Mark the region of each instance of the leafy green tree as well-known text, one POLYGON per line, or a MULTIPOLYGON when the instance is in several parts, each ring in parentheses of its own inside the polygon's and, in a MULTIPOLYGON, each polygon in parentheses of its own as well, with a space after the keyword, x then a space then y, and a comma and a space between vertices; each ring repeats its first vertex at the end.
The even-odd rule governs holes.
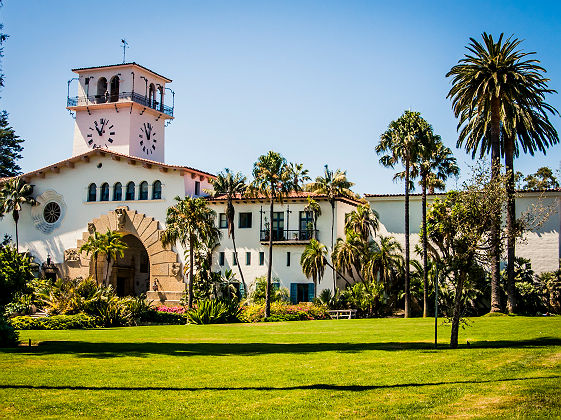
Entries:
POLYGON ((34 278, 32 268, 32 260, 27 254, 19 254, 16 248, 9 244, 0 246, 0 315, 4 312, 3 307, 11 302, 16 294, 26 291, 28 283, 34 278))
MULTIPOLYGON (((306 190, 313 193, 327 196, 329 202, 332 210, 331 231, 331 252, 334 252, 334 219, 336 198, 340 196, 355 198, 355 194, 351 190, 351 188, 354 184, 347 179, 346 172, 339 169, 335 171, 329 170, 328 165, 325 165, 324 175, 316 177, 316 180, 306 185, 306 190)), ((336 276, 333 272, 333 284, 334 292, 336 289, 336 276)))
POLYGON ((80 252, 85 252, 87 256, 92 256, 94 263, 94 276, 96 283, 99 283, 98 278, 98 261, 99 257, 103 252, 103 243, 102 234, 96 231, 94 231, 88 238, 84 244, 79 248, 80 252))
POLYGON ((411 171, 412 165, 418 161, 418 150, 428 126, 426 122, 421 116, 419 112, 406 111, 397 120, 393 121, 389 124, 388 128, 381 136, 379 144, 375 148, 377 154, 382 156, 379 161, 383 166, 393 168, 398 164, 403 165, 404 171, 395 175, 394 179, 404 179, 405 183, 405 272, 404 286, 405 292, 405 317, 411 317, 410 300, 410 271, 409 204, 409 195, 412 185, 411 178, 411 171))
POLYGON ((31 196, 33 193, 33 186, 26 183, 22 178, 18 177, 4 181, 0 190, 0 217, 2 217, 8 213, 11 213, 15 223, 16 245, 16 249, 19 253, 19 243, 18 224, 23 204, 33 206, 37 204, 36 200, 31 196))
MULTIPOLYGON (((232 201, 237 197, 241 197, 245 192, 247 187, 246 182, 246 177, 239 172, 234 175, 227 167, 224 172, 219 173, 213 183, 213 189, 211 193, 212 196, 226 196, 226 207, 225 212, 228 225, 228 236, 232 238, 233 247, 236 261, 239 261, 236 245, 235 236, 235 209, 232 201)), ((244 289, 246 293, 248 289, 243 274, 241 264, 237 264, 237 266, 244 289)))
POLYGON ((433 256, 443 269, 442 271, 455 285, 450 347, 455 349, 458 345, 458 334, 461 316, 464 310, 465 300, 465 286, 471 277, 477 277, 481 275, 480 266, 489 263, 488 249, 494 245, 494 240, 489 233, 491 225, 495 222, 495 215, 503 212, 506 201, 505 177, 491 177, 485 172, 475 172, 471 180, 463 185, 462 191, 453 191, 448 193, 444 199, 435 201, 427 214, 427 234, 435 251, 433 256))
MULTIPOLYGON (((302 188, 300 182, 305 175, 300 165, 296 166, 288 163, 284 157, 276 152, 270 151, 265 155, 261 155, 254 164, 253 173, 254 179, 250 186, 250 193, 254 195, 261 194, 269 199, 269 220, 273 221, 274 202, 282 203, 284 199, 291 191, 300 191, 302 188), (294 168, 299 168, 299 173, 295 173, 294 168)), ((272 223, 269 224, 269 254, 267 278, 267 283, 265 307, 265 317, 269 317, 270 313, 273 243, 273 238, 272 223)))
POLYGON ((206 200, 200 197, 194 198, 188 196, 182 199, 179 196, 174 199, 177 201, 176 205, 168 208, 166 219, 166 226, 161 239, 164 245, 173 245, 178 242, 185 248, 189 254, 189 261, 188 268, 189 272, 188 293, 188 307, 192 309, 193 299, 194 259, 195 252, 207 243, 212 242, 211 239, 220 237, 220 232, 215 225, 216 213, 209 208, 206 200))
MULTIPOLYGON (((469 52, 462 60, 447 73, 447 77, 452 77, 452 87, 447 96, 452 99, 455 116, 459 118, 458 130, 461 128, 457 146, 463 147, 474 156, 478 153, 482 156, 491 151, 491 171, 494 178, 499 177, 501 151, 504 151, 506 168, 509 174, 507 215, 508 239, 508 309, 512 312, 515 307, 514 292, 515 222, 513 157, 518 155, 518 142, 524 151, 533 154, 534 150, 540 150, 544 152, 549 145, 559 141, 557 134, 547 116, 547 112, 556 113, 555 109, 544 101, 546 94, 555 92, 547 87, 548 80, 541 75, 546 71, 539 64, 538 60, 526 58, 535 53, 528 53, 517 50, 521 40, 510 37, 503 41, 504 34, 501 34, 496 42, 491 35, 483 33, 483 44, 470 37, 469 52)), ((491 266, 491 312, 500 311, 499 293, 500 231, 500 213, 491 227, 493 260, 491 266)))
POLYGON ((540 167, 536 172, 525 177, 524 180, 525 183, 522 189, 527 190, 543 190, 559 188, 559 183, 557 179, 553 174, 553 172, 550 168, 546 167, 540 167))
POLYGON ((14 129, 9 126, 8 118, 8 114, 5 110, 0 113, 0 178, 17 176, 21 174, 21 168, 17 163, 18 160, 22 158, 21 152, 23 151, 23 147, 21 144, 25 141, 16 135, 14 129))

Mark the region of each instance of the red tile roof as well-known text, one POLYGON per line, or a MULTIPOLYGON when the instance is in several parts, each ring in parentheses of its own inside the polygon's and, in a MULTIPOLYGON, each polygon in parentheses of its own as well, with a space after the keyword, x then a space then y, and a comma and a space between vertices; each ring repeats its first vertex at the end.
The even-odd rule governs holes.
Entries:
MULTIPOLYGON (((216 178, 213 174, 186 166, 182 166, 172 165, 133 156, 130 156, 106 149, 98 148, 100 149, 93 149, 80 155, 75 156, 43 168, 20 175, 20 177, 26 178, 30 178, 41 175, 51 171, 58 173, 59 170, 66 167, 72 167, 73 164, 80 161, 87 160, 91 157, 110 155, 117 159, 127 160, 147 165, 163 168, 169 170, 174 170, 193 173, 193 174, 210 178, 216 178)), ((11 178, 5 178, 0 180, 0 182, 6 180, 11 178)))

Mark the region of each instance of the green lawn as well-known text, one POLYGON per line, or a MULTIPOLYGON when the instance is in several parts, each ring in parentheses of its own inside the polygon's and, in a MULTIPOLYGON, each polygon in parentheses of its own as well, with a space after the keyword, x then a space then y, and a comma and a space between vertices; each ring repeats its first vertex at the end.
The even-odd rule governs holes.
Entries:
POLYGON ((432 349, 433 319, 388 319, 321 321, 203 326, 159 326, 67 331, 21 331, 22 340, 32 339, 32 347, 0 350, 0 416, 9 418, 68 417, 284 418, 347 418, 416 416, 425 417, 522 417, 561 418, 561 318, 486 317, 473 319, 460 336, 461 348, 456 350, 445 349, 450 327, 439 327, 441 349, 432 349))

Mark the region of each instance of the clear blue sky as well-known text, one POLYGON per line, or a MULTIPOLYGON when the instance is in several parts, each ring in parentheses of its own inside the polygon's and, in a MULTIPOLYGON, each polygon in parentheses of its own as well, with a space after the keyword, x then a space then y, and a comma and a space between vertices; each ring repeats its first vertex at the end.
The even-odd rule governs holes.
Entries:
MULTIPOLYGON (((450 85, 444 74, 461 58, 470 36, 479 38, 482 32, 514 34, 525 40, 521 48, 536 52, 551 79, 550 87, 561 91, 561 2, 511 1, 434 2, 380 1, 168 1, 39 1, 5 0, 0 16, 10 37, 5 45, 3 68, 6 78, 0 105, 10 113, 10 122, 25 141, 23 168, 26 172, 69 157, 72 149, 73 121, 66 109, 66 81, 73 77, 70 68, 121 63, 120 38, 125 37, 130 42, 126 61, 135 61, 175 80, 170 86, 176 93, 176 119, 166 130, 166 161, 216 172, 226 167, 249 174, 257 156, 271 149, 281 152, 291 161, 302 161, 314 176, 321 174, 324 164, 346 170, 358 193, 402 192, 402 185, 392 182, 393 170, 381 168, 373 148, 390 121, 407 109, 419 110, 454 151, 465 174, 472 159, 456 147, 456 124, 447 95, 450 85)), ((516 168, 528 174, 544 164, 559 169, 561 146, 552 147, 546 155, 524 156, 516 161, 516 168)), ((561 95, 550 96, 549 102, 561 110, 561 95)), ((553 118, 556 129, 561 130, 560 117, 553 118)))

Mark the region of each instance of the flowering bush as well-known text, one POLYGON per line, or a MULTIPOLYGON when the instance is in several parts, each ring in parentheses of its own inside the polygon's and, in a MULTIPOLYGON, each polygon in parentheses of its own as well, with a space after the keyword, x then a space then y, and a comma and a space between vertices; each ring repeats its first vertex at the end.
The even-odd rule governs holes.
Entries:
POLYGON ((308 304, 288 305, 281 302, 273 302, 271 305, 271 316, 265 319, 264 312, 264 305, 251 305, 243 307, 240 319, 246 322, 277 322, 286 321, 309 320, 327 319, 328 317, 325 307, 308 304))
POLYGON ((165 306, 161 305, 163 306, 159 306, 155 309, 159 312, 163 312, 170 313, 182 314, 186 312, 184 307, 182 306, 175 306, 173 307, 169 306, 165 306))

